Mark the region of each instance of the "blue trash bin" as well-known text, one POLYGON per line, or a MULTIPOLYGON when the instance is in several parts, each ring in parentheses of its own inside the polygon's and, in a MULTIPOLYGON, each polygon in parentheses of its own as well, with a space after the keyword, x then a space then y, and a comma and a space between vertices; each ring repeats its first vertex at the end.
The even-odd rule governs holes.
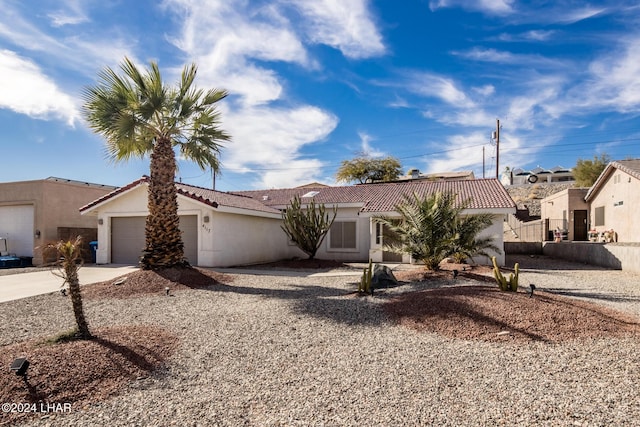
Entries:
POLYGON ((96 257, 98 246, 98 241, 90 241, 89 244, 91 251, 91 255, 92 263, 94 263, 95 265, 96 261, 97 257, 96 257))

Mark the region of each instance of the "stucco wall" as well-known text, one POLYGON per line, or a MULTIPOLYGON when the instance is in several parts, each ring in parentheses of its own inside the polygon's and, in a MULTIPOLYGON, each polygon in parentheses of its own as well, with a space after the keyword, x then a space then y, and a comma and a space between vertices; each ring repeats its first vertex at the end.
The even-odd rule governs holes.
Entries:
MULTIPOLYGON (((569 188, 544 198, 541 202, 541 217, 543 221, 547 219, 552 220, 565 220, 564 225, 560 227, 568 230, 568 240, 575 240, 574 231, 575 225, 574 210, 584 210, 588 212, 588 205, 584 200, 588 189, 584 188, 569 188)), ((560 226, 559 224, 554 222, 551 226, 553 229, 553 225, 560 226)))
MULTIPOLYGON (((96 217, 80 216, 79 208, 113 190, 113 187, 105 187, 72 181, 37 180, 18 182, 0 183, 0 205, 30 205, 34 206, 33 247, 39 247, 58 240, 58 227, 83 228, 97 228, 96 217), (40 238, 35 237, 37 229, 40 233, 40 238)), ((36 266, 42 263, 42 255, 40 250, 33 250, 33 262, 36 266)))
POLYGON ((606 230, 613 229, 617 234, 618 242, 640 242, 640 228, 638 225, 638 215, 637 211, 640 204, 640 181, 626 173, 616 169, 599 191, 591 200, 590 220, 591 228, 599 232, 606 230), (596 226, 595 217, 596 208, 604 206, 604 225, 596 226))
POLYGON ((612 269, 620 269, 628 271, 640 272, 640 245, 636 244, 615 243, 577 242, 564 242, 560 243, 548 242, 543 243, 543 254, 552 257, 559 258, 612 269))
MULTIPOLYGON (((220 212, 223 208, 215 209, 186 197, 178 195, 178 215, 196 215, 198 225, 198 266, 207 267, 221 267, 273 261, 294 256, 296 248, 287 246, 286 236, 280 228, 280 218, 266 218, 235 213, 220 212)), ((98 219, 98 236, 99 244, 97 254, 97 263, 111 263, 111 234, 110 225, 112 217, 146 216, 148 212, 147 205, 147 185, 142 185, 115 198, 92 212, 98 219)))
MULTIPOLYGON (((330 244, 331 232, 328 233, 320 248, 315 258, 336 260, 348 262, 365 262, 369 260, 370 236, 369 217, 358 214, 361 207, 347 207, 339 209, 335 221, 356 221, 356 249, 331 249, 330 244)), ((326 209, 329 210, 329 205, 326 209)))
POLYGON ((201 258, 201 266, 222 267, 270 262, 297 256, 305 255, 294 246, 288 245, 286 235, 280 227, 281 219, 259 217, 217 212, 212 212, 212 219, 209 226, 205 223, 201 233, 202 239, 201 258))

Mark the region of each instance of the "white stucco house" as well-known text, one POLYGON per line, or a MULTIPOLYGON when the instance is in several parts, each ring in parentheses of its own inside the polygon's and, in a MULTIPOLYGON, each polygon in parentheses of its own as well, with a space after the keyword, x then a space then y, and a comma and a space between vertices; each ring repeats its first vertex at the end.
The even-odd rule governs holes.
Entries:
MULTIPOLYGON (((286 208, 297 194, 303 203, 312 200, 330 207, 337 206, 337 218, 315 258, 346 261, 411 262, 409 255, 401 256, 383 251, 384 231, 373 219, 377 215, 395 216, 394 206, 403 200, 403 195, 416 193, 422 196, 447 191, 457 194, 460 201, 469 199, 471 203, 463 214, 486 212, 495 214, 495 222, 482 233, 494 238, 496 246, 503 247, 503 222, 506 215, 515 213, 516 205, 497 179, 474 179, 455 181, 414 181, 332 187, 325 186, 231 192, 223 192, 177 183, 179 212, 185 247, 185 255, 191 264, 204 267, 221 267, 253 264, 306 256, 290 242, 281 228, 282 221, 281 210, 286 208)), ((96 259, 98 263, 137 263, 144 245, 144 225, 147 212, 147 196, 148 178, 144 177, 80 208, 81 215, 96 215, 98 224, 98 247, 96 259)), ((496 254, 499 264, 504 265, 504 253, 496 254)))

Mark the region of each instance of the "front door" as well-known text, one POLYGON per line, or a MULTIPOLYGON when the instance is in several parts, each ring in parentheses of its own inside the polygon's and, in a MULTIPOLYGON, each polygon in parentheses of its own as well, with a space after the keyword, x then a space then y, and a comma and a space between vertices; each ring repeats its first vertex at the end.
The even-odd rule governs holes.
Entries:
POLYGON ((588 240, 587 231, 587 210, 574 210, 574 220, 573 241, 584 241, 588 240))

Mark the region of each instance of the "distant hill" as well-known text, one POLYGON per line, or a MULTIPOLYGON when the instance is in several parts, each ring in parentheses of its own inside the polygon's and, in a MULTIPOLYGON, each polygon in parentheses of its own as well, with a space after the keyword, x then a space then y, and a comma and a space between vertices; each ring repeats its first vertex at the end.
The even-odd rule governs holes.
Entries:
POLYGON ((544 198, 556 193, 575 186, 575 182, 563 182, 561 183, 542 183, 504 186, 516 204, 519 209, 524 209, 526 206, 529 210, 529 215, 532 217, 541 217, 541 206, 540 201, 544 198))

